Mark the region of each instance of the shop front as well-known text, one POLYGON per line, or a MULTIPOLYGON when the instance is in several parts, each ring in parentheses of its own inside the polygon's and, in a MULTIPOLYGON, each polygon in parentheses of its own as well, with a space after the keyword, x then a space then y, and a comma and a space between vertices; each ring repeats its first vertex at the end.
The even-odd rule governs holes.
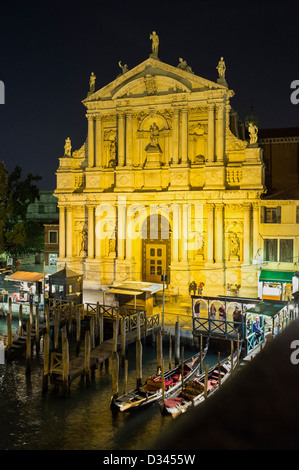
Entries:
POLYGON ((258 298, 265 300, 280 300, 287 301, 292 299, 292 294, 298 290, 298 279, 299 273, 292 271, 266 270, 261 270, 259 277, 258 286, 258 298))

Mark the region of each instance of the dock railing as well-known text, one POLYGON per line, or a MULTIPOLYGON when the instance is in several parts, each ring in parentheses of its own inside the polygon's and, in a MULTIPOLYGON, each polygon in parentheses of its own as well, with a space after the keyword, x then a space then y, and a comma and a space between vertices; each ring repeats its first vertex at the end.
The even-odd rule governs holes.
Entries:
POLYGON ((201 317, 193 316, 193 331, 195 335, 203 334, 207 336, 213 337, 223 337, 229 339, 233 339, 237 338, 238 333, 242 338, 244 334, 244 322, 229 321, 217 320, 213 320, 209 318, 201 317))

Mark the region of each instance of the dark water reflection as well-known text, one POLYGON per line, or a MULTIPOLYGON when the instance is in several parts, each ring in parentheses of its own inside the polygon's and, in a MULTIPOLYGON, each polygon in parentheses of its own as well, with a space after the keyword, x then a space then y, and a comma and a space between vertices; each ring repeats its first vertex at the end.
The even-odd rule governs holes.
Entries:
MULTIPOLYGON (((42 375, 43 367, 42 348, 37 356, 33 347, 32 367, 30 379, 26 378, 24 358, 18 359, 0 366, 0 449, 25 450, 138 450, 148 449, 151 443, 158 437, 159 433, 171 425, 172 417, 163 417, 156 405, 138 412, 113 415, 110 410, 111 378, 108 366, 104 365, 96 371, 94 379, 88 385, 79 378, 72 383, 70 396, 66 398, 56 395, 50 387, 51 393, 42 396, 42 375)), ((153 374, 156 369, 156 356, 155 349, 147 344, 143 349, 143 377, 153 374)), ((131 345, 128 350, 129 375, 128 380, 128 389, 134 388, 136 382, 135 361, 135 346, 131 345)), ((120 367, 119 389, 121 393, 123 388, 123 368, 120 367)), ((216 356, 208 356, 204 362, 210 364, 216 361, 216 356)), ((168 351, 165 349, 165 362, 168 361, 168 351)), ((194 352, 185 350, 185 357, 194 352)))

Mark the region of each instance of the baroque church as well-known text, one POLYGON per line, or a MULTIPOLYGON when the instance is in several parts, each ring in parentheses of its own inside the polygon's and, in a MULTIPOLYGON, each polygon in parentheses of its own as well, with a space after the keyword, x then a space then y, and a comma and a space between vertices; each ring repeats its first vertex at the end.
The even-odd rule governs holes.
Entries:
POLYGON ((129 70, 119 62, 122 72, 115 80, 97 91, 95 84, 96 78, 93 73, 90 78, 90 90, 84 101, 89 135, 80 149, 72 151, 70 138, 66 139, 64 155, 59 160, 55 195, 58 199, 60 217, 58 270, 67 267, 84 276, 84 285, 89 288, 99 289, 127 280, 161 283, 162 273, 167 274, 167 291, 172 294, 188 294, 190 282, 204 285, 204 295, 226 294, 228 285, 239 286, 240 296, 257 297, 258 274, 257 268, 259 209, 261 196, 265 190, 262 150, 257 143, 257 128, 249 123, 249 139, 245 140, 244 129, 230 103, 235 93, 228 88, 225 76, 226 66, 222 57, 215 71, 215 82, 196 75, 184 59, 180 58, 176 67, 159 60, 159 37, 154 31, 150 37, 153 46, 148 59, 129 70))

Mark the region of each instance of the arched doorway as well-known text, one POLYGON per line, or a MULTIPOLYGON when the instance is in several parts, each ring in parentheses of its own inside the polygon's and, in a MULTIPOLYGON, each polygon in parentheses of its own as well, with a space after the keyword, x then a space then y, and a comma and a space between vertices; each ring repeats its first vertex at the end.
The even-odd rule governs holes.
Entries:
POLYGON ((167 277, 167 281, 169 284, 170 245, 171 234, 168 219, 160 214, 156 214, 155 217, 148 217, 144 222, 142 228, 142 279, 146 282, 161 283, 163 271, 165 270, 167 277))

